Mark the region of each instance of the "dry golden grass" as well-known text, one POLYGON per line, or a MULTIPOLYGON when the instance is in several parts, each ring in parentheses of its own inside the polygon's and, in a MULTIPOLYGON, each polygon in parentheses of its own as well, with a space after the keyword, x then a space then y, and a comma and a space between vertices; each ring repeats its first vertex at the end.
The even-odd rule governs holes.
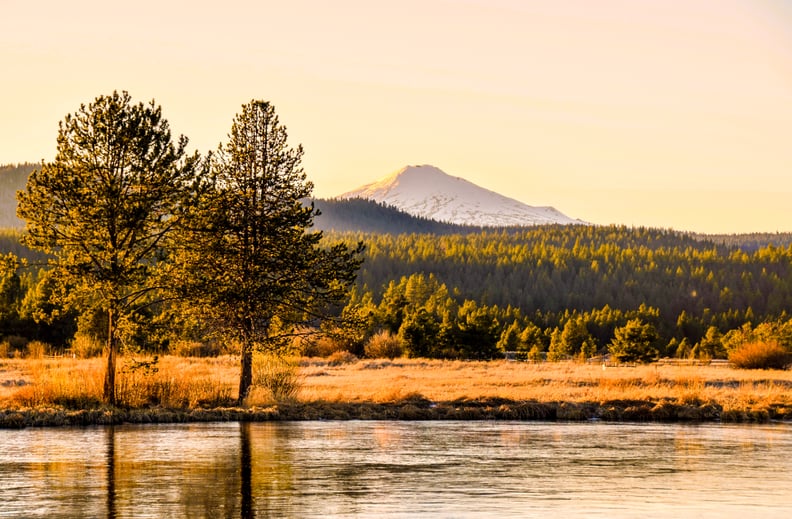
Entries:
MULTIPOLYGON (((145 368, 132 369, 135 361, 152 359, 120 359, 118 363, 117 386, 118 399, 121 406, 135 408, 160 405, 164 407, 181 408, 228 405, 238 382, 237 361, 232 357, 206 358, 202 359, 173 357, 162 357, 148 372, 145 368)), ((10 408, 60 405, 70 408, 90 408, 101 404, 105 364, 104 358, 77 359, 71 358, 49 359, 8 359, 0 361, 0 407, 10 408)))
POLYGON ((601 365, 566 362, 537 364, 503 361, 483 362, 437 361, 398 359, 394 361, 361 361, 351 365, 331 366, 318 361, 304 361, 304 387, 299 397, 304 401, 389 402, 416 394, 437 402, 471 399, 500 398, 512 400, 535 400, 541 402, 603 402, 619 400, 666 401, 682 404, 710 402, 721 404, 725 411, 752 409, 756 407, 779 406, 792 407, 792 371, 743 371, 726 367, 655 365, 632 367, 610 367, 603 369, 601 365))
MULTIPOLYGON (((736 418, 741 412, 755 415, 774 408, 776 415, 792 416, 792 372, 736 370, 726 367, 657 365, 604 368, 600 365, 575 363, 471 362, 410 359, 382 360, 365 360, 339 365, 322 359, 302 359, 300 371, 302 386, 296 395, 296 402, 304 404, 337 403, 379 403, 400 402, 420 397, 436 402, 495 399, 544 402, 599 403, 618 401, 668 402, 683 405, 716 404, 736 418)), ((128 371, 129 359, 119 360, 118 391, 123 406, 132 408, 163 407, 184 409, 231 406, 236 396, 239 371, 238 359, 232 356, 209 358, 187 358, 166 356, 159 359, 156 372, 128 371)), ((73 409, 100 405, 104 359, 45 359, 0 359, 0 409, 59 405, 73 409)), ((270 405, 275 400, 270 392, 257 387, 246 402, 252 406, 270 405)))

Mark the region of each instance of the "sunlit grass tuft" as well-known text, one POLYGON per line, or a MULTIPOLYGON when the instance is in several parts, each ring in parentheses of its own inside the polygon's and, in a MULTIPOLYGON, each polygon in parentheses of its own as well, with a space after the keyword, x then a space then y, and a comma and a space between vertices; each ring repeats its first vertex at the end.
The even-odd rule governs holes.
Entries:
POLYGON ((31 359, 23 362, 17 361, 13 362, 28 368, 25 378, 20 378, 16 381, 17 389, 10 396, 10 401, 24 407, 34 407, 46 405, 59 405, 70 408, 93 408, 101 403, 103 378, 103 359, 91 359, 83 361, 72 359, 31 359))
POLYGON ((258 354, 254 357, 253 372, 253 386, 266 391, 274 402, 295 401, 302 384, 302 378, 299 372, 299 359, 275 355, 258 354))

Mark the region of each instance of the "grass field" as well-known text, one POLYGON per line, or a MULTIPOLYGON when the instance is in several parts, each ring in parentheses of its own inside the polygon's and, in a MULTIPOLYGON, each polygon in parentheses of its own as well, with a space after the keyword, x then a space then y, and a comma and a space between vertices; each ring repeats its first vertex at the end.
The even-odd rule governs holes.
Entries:
MULTIPOLYGON (((599 364, 582 364, 569 362, 536 364, 504 361, 471 362, 410 359, 366 360, 337 365, 324 359, 300 359, 285 367, 286 375, 298 388, 287 397, 277 398, 261 385, 252 392, 247 402, 247 408, 282 406, 306 410, 323 406, 349 406, 418 403, 424 407, 472 405, 476 402, 527 402, 560 406, 631 409, 643 405, 643 409, 657 411, 658 406, 694 407, 713 406, 718 408, 718 418, 734 421, 762 421, 770 419, 792 419, 792 371, 737 370, 728 367, 649 365, 633 367, 604 367, 599 364)), ((238 361, 235 357, 191 358, 166 356, 158 360, 155 370, 131 370, 131 359, 121 359, 118 387, 119 399, 125 409, 212 409, 233 407, 238 379, 238 361)), ((0 359, 0 410, 39 409, 80 409, 101 408, 101 393, 104 359, 61 359, 0 359)), ((657 418, 654 413, 623 415, 628 419, 657 418)), ((256 377, 262 383, 264 369, 259 365, 256 377)), ((582 417, 590 417, 594 411, 584 410, 582 417)), ((425 413, 417 417, 432 418, 425 413)))
POLYGON ((726 410, 742 410, 775 406, 792 407, 792 372, 735 370, 727 367, 650 365, 634 367, 608 367, 603 369, 602 365, 565 362, 533 364, 507 361, 479 362, 403 360, 387 361, 367 360, 337 367, 327 367, 320 362, 303 368, 304 384, 300 397, 306 401, 393 401, 412 393, 417 393, 432 401, 470 400, 493 398, 577 403, 625 400, 670 401, 681 404, 704 402, 718 403, 726 410))

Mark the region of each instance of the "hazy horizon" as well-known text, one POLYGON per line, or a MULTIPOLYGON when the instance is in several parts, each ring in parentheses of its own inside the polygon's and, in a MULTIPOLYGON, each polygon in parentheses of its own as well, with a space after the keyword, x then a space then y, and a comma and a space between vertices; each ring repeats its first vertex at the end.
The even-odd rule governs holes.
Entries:
POLYGON ((127 89, 136 101, 160 103, 174 133, 189 136, 192 149, 207 152, 225 140, 235 114, 252 98, 270 100, 289 131, 291 143, 305 146, 304 166, 318 197, 331 197, 375 181, 409 164, 428 164, 530 205, 554 207, 566 215, 599 224, 638 225, 709 233, 792 232, 792 219, 787 209, 792 187, 792 4, 789 0, 605 1, 431 0, 390 3, 362 1, 231 2, 224 6, 142 0, 132 5, 91 1, 59 2, 4 1, 4 25, 0 38, 5 79, 0 114, 0 164, 53 159, 59 120, 100 95, 127 89))

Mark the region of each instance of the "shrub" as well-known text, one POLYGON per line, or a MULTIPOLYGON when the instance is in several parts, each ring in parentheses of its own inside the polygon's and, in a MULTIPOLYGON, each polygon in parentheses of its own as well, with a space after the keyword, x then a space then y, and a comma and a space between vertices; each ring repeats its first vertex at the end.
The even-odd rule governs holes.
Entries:
POLYGON ((776 342, 754 342, 746 343, 732 351, 729 356, 729 360, 733 367, 741 369, 786 369, 792 362, 792 355, 776 342))
POLYGON ((4 358, 8 358, 11 354, 11 350, 10 343, 7 341, 3 341, 1 342, 0 343, 0 359, 4 358))
POLYGON ((73 355, 79 358, 90 358, 99 356, 103 353, 104 343, 90 335, 82 333, 77 333, 71 341, 71 351, 73 355))
POLYGON ((223 348, 217 343, 195 341, 179 340, 171 343, 169 350, 172 355, 183 357, 215 357, 223 354, 223 348))
POLYGON ((11 349, 21 349, 25 347, 29 341, 27 338, 21 336, 13 335, 8 336, 4 337, 4 341, 9 342, 11 349))
POLYGON ((43 359, 48 353, 50 348, 47 344, 40 341, 33 341, 27 344, 27 358, 32 359, 43 359))
POLYGON ((346 351, 343 343, 330 337, 323 336, 315 339, 303 342, 301 350, 302 357, 329 357, 334 354, 342 351, 346 351))
POLYGON ((264 388, 269 391, 275 401, 283 401, 294 400, 302 385, 298 363, 293 359, 275 355, 257 355, 254 362, 253 385, 264 388))
POLYGON ((328 365, 333 366, 338 366, 346 364, 351 364, 357 362, 358 358, 353 354, 347 351, 338 351, 328 357, 328 365))
POLYGON ((4 336, 2 343, 6 347, 0 346, 0 353, 4 350, 6 351, 5 355, 0 355, 0 357, 10 357, 21 358, 21 350, 28 344, 28 339, 14 335, 4 336))
POLYGON ((403 356, 404 350, 403 343, 400 338, 387 331, 383 330, 372 336, 366 343, 364 347, 365 356, 369 358, 385 358, 392 359, 403 356))

